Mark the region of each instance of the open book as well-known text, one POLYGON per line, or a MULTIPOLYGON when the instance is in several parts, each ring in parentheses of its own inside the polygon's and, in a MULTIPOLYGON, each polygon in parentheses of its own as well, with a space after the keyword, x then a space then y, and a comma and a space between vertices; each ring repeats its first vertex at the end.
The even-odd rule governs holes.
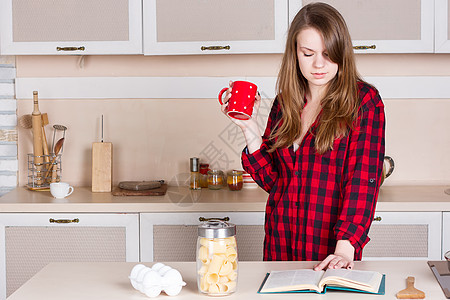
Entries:
POLYGON ((311 269, 301 269, 297 270, 273 271, 267 274, 258 292, 259 293, 281 293, 310 292, 325 293, 327 289, 341 290, 379 294, 384 294, 385 286, 385 276, 378 272, 342 269, 328 269, 325 271, 315 271, 311 269))

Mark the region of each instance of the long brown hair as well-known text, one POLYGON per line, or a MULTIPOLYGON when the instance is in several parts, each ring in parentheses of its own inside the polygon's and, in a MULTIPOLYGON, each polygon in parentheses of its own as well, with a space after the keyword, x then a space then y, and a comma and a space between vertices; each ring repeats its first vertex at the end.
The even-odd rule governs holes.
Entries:
POLYGON ((344 20, 338 11, 328 4, 322 3, 312 3, 303 7, 292 21, 288 34, 285 51, 277 81, 277 88, 283 119, 279 127, 272 132, 271 139, 277 138, 271 150, 288 147, 301 135, 301 113, 305 104, 305 95, 308 90, 308 84, 299 67, 297 55, 297 37, 301 30, 308 28, 314 28, 322 34, 327 52, 330 60, 338 65, 337 75, 328 84, 326 95, 321 101, 322 111, 318 117, 318 125, 315 138, 315 149, 320 155, 332 149, 335 139, 346 135, 356 119, 359 104, 357 82, 361 80, 356 69, 351 38, 344 20))

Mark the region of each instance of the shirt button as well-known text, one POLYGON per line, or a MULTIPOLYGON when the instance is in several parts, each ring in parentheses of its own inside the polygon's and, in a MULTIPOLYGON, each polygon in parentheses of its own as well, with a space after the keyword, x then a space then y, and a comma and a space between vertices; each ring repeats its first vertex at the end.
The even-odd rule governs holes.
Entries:
POLYGON ((375 181, 375 179, 374 178, 370 178, 369 181, 370 183, 374 183, 375 181))
POLYGON ((299 171, 295 171, 295 173, 294 174, 298 176, 300 175, 300 172, 299 171))

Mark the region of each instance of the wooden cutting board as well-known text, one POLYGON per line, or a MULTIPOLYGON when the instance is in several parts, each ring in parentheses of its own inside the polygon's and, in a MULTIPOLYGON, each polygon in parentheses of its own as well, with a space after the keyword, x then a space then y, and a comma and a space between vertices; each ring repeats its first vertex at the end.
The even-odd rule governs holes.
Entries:
POLYGON ((122 189, 118 187, 114 187, 112 193, 113 196, 164 196, 167 190, 167 184, 162 184, 161 187, 153 189, 145 190, 137 190, 139 191, 134 190, 130 190, 122 189))

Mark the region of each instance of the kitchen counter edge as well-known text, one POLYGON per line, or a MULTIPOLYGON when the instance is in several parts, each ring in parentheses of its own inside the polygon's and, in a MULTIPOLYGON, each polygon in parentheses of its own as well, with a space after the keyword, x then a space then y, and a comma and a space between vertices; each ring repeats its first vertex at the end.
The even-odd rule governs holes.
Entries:
MULTIPOLYGON (((264 211, 268 194, 260 188, 246 188, 240 191, 230 191, 226 189, 218 190, 212 190, 204 189, 200 191, 192 191, 184 187, 169 187, 165 196, 114 196, 110 193, 92 193, 89 187, 75 187, 74 193, 65 199, 54 199, 48 191, 32 191, 24 187, 19 187, 0 197, 0 213, 27 212, 41 213, 50 212, 130 213, 161 212, 204 212, 208 211, 215 212, 255 212, 264 211)), ((447 186, 383 186, 380 190, 376 211, 450 211, 450 196, 444 192, 447 186)))

